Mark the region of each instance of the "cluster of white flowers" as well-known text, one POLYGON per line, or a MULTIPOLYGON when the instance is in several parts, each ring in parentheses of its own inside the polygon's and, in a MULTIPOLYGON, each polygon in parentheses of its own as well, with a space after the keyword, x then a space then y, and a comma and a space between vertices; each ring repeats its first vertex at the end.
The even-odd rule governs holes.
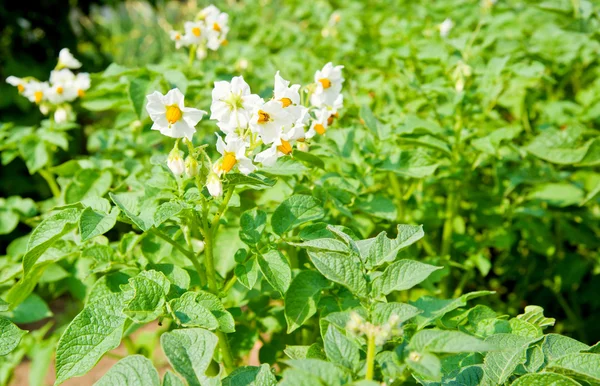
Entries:
POLYGON ((228 14, 221 12, 215 5, 210 5, 199 12, 195 21, 189 21, 184 24, 184 32, 176 31, 171 31, 170 36, 175 43, 177 48, 194 46, 196 50, 196 55, 198 59, 203 59, 206 55, 206 48, 215 51, 222 45, 227 44, 226 36, 229 30, 228 23, 228 14))
POLYGON ((362 317, 353 311, 351 317, 346 326, 347 331, 357 336, 364 335, 375 339, 375 344, 379 346, 384 344, 395 334, 401 333, 401 329, 399 325, 399 318, 396 314, 391 315, 387 323, 379 326, 366 321, 362 317))
POLYGON ((40 81, 32 77, 20 78, 13 76, 9 76, 6 80, 8 83, 18 88, 19 92, 33 103, 36 103, 44 115, 54 110, 54 118, 58 123, 66 121, 71 110, 69 103, 80 97, 84 96, 86 91, 90 88, 90 78, 88 73, 82 73, 74 74, 70 69, 77 69, 81 67, 81 63, 75 58, 67 48, 60 50, 57 67, 51 71, 49 81, 40 81))
MULTIPOLYGON (((341 73, 343 66, 334 66, 330 62, 315 74, 315 82, 305 87, 304 91, 310 101, 311 107, 302 106, 301 86, 297 84, 292 85, 277 72, 275 78, 273 98, 265 100, 252 92, 242 76, 234 77, 230 82, 224 81, 215 82, 212 94, 211 119, 216 120, 221 133, 217 133, 216 149, 222 156, 211 166, 211 172, 207 179, 207 187, 211 195, 218 196, 222 194, 222 176, 234 169, 246 175, 256 170, 258 164, 271 167, 280 157, 291 155, 294 147, 302 151, 308 151, 307 141, 318 134, 322 136, 338 114, 338 109, 343 108, 342 84, 344 80, 341 73)), ((177 88, 164 95, 157 91, 147 96, 148 101, 147 110, 154 123, 152 129, 172 138, 186 138, 191 141, 196 125, 206 112, 184 106, 184 96, 177 88)), ((194 167, 188 167, 192 162, 190 157, 184 162, 182 154, 176 145, 168 158, 168 165, 174 174, 181 175, 185 171, 190 177, 196 173, 194 167)))

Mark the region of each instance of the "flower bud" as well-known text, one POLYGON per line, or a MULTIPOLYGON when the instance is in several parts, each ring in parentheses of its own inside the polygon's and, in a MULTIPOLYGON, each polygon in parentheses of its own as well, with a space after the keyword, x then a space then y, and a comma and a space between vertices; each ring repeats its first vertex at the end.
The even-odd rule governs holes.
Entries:
POLYGON ((55 112, 54 115, 54 119, 56 123, 63 123, 67 121, 68 119, 68 113, 67 109, 63 107, 59 107, 55 112))
POLYGON ((206 186, 210 194, 214 197, 218 197, 222 195, 223 191, 222 183, 219 177, 216 173, 211 173, 208 177, 206 186))
POLYGON ((189 155, 185 160, 185 172, 188 177, 194 177, 199 174, 198 173, 199 166, 197 160, 189 155))
POLYGON ((203 252, 205 248, 205 242, 201 240, 193 239, 192 241, 192 245, 194 252, 198 254, 203 252))
POLYGON ((300 141, 296 143, 296 146, 297 150, 305 152, 308 152, 309 150, 309 145, 305 142, 300 142, 300 141))
POLYGON ((184 161, 182 157, 182 153, 178 148, 174 148, 169 154, 167 162, 167 165, 172 172, 176 176, 180 176, 183 174, 185 167, 184 161))

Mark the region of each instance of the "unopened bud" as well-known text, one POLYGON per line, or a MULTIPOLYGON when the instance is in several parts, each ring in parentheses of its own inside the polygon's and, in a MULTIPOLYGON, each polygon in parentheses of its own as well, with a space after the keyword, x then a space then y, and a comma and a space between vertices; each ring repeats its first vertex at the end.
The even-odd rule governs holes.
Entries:
POLYGON ((198 173, 199 166, 197 160, 191 156, 188 156, 185 161, 185 172, 188 177, 194 177, 199 174, 198 173))
POLYGON ((205 248, 205 242, 201 240, 193 239, 192 242, 192 244, 194 252, 199 253, 203 252, 205 248))
POLYGON ((222 183, 220 178, 219 177, 216 173, 212 173, 208 176, 206 186, 210 194, 214 197, 218 197, 222 195, 223 191, 222 183))
POLYGON ((175 147, 174 147, 168 156, 167 165, 172 172, 176 176, 181 176, 184 172, 185 166, 181 151, 175 147))

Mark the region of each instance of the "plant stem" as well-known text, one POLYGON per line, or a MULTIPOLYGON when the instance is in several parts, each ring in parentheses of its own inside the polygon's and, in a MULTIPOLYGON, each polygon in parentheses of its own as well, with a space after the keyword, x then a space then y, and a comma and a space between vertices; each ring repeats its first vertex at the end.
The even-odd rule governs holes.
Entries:
POLYGON ((197 47, 196 45, 192 45, 190 49, 189 54, 188 66, 190 69, 193 65, 194 60, 196 52, 197 47))
MULTIPOLYGON (((208 204, 207 200, 203 198, 203 211, 202 222, 204 230, 205 242, 205 263, 207 275, 207 281, 210 292, 218 296, 219 294, 219 288, 217 282, 217 276, 214 261, 213 251, 214 245, 214 239, 218 226, 219 221, 221 217, 225 212, 228 204, 233 194, 234 188, 230 187, 211 222, 210 227, 207 219, 208 213, 208 204)), ((230 374, 234 369, 234 359, 229 344, 227 336, 224 332, 217 330, 216 333, 219 339, 219 345, 226 371, 230 374)))
POLYGON ((38 171, 40 175, 44 178, 48 185, 54 197, 56 198, 60 197, 61 192, 52 173, 46 169, 42 169, 38 171))
POLYGON ((405 209, 403 193, 401 186, 398 180, 398 176, 395 173, 391 172, 389 174, 389 179, 392 191, 393 194, 396 200, 397 211, 397 223, 404 223, 404 215, 405 209))
POLYGON ((374 334, 369 334, 368 338, 366 363, 367 367, 366 371, 365 380, 373 380, 374 373, 375 351, 376 351, 375 338, 374 334))
POLYGON ((166 241, 174 247, 191 261, 199 275, 203 278, 203 269, 199 262, 194 253, 188 250, 179 244, 165 233, 155 228, 151 228, 150 232, 166 241))

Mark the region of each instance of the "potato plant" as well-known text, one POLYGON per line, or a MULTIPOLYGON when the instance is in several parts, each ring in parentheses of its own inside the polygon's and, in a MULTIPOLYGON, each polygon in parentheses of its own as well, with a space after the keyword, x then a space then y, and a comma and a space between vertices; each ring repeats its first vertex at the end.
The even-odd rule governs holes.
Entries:
POLYGON ((127 3, 91 13, 82 27, 90 30, 80 39, 97 39, 80 53, 89 57, 111 56, 116 60, 101 72, 89 74, 75 50, 62 49, 47 82, 22 73, 8 77, 16 101, 40 116, 39 123, 5 122, 0 124, 2 183, 18 193, 20 184, 36 186, 37 194, 0 197, 0 384, 9 384, 17 367, 29 358, 29 384, 43 386, 48 368, 53 368, 55 385, 78 380, 106 358, 119 359, 95 385, 469 385, 600 385, 599 277, 600 267, 600 136, 599 6, 590 1, 382 1, 342 3, 252 0, 209 5, 127 3), (21 166, 30 173, 26 177, 9 174, 21 166))

